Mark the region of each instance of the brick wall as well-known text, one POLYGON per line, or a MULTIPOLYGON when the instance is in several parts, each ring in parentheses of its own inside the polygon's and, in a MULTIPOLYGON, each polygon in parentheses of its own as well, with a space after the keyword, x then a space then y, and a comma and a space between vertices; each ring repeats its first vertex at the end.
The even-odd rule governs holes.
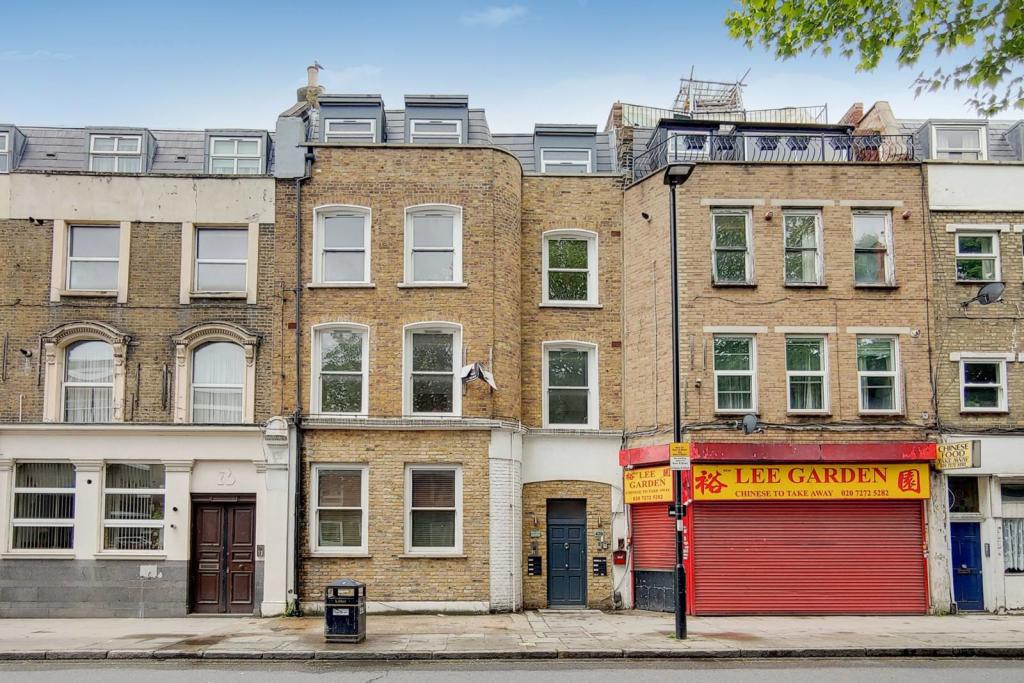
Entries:
POLYGON ((587 554, 584 568, 587 578, 587 605, 592 608, 609 609, 613 606, 612 549, 598 550, 595 532, 603 529, 607 543, 611 543, 611 490, 607 484, 581 481, 550 481, 526 484, 523 488, 523 602, 525 609, 547 608, 547 585, 549 570, 547 563, 547 500, 552 499, 586 499, 587 528, 586 533, 587 554), (532 543, 537 543, 538 554, 542 557, 543 576, 527 576, 527 557, 532 554, 532 543), (595 556, 606 557, 608 564, 608 576, 593 576, 592 561, 595 556), (539 532, 539 536, 532 535, 530 531, 539 532))
POLYGON ((605 429, 622 429, 622 389, 622 191, 619 179, 606 177, 526 177, 523 183, 522 240, 522 420, 529 427, 542 427, 542 345, 543 341, 570 340, 597 344, 600 381, 600 428, 605 429), (542 260, 542 235, 545 231, 565 228, 582 229, 598 233, 598 287, 600 308, 541 308, 543 279, 542 260))
POLYGON ((0 327, 8 336, 6 378, 0 385, 0 420, 11 422, 20 419, 28 423, 42 420, 43 384, 38 365, 42 360, 38 347, 40 335, 63 323, 75 321, 96 321, 108 323, 131 337, 127 358, 125 420, 136 422, 171 422, 173 405, 161 403, 163 365, 173 375, 173 335, 193 325, 213 321, 230 321, 263 336, 257 354, 255 418, 258 423, 272 416, 271 354, 277 345, 276 328, 272 321, 275 278, 274 226, 260 225, 258 302, 252 305, 232 300, 198 300, 186 305, 178 304, 182 223, 138 222, 132 224, 127 304, 116 304, 112 298, 66 298, 59 302, 49 302, 53 224, 51 220, 38 227, 26 220, 0 220, 0 293, 0 327), (25 357, 19 349, 32 351, 31 357, 25 357))
MULTIPOLYGON (((929 375, 926 263, 928 259, 921 192, 921 173, 919 165, 701 164, 678 194, 680 258, 682 409, 689 430, 700 429, 702 440, 736 440, 735 417, 715 414, 711 335, 704 327, 763 326, 769 331, 756 335, 759 420, 770 427, 757 440, 821 441, 823 428, 829 429, 827 440, 878 440, 922 438, 933 421, 929 375), (846 327, 901 327, 915 332, 898 336, 906 415, 894 417, 859 416, 855 337, 846 327), (827 335, 831 415, 804 418, 786 413, 785 334, 774 330, 778 326, 834 326, 837 332, 827 335), (840 205, 843 200, 901 202, 892 212, 897 288, 876 290, 853 287, 852 207, 840 205), (742 199, 763 201, 752 209, 755 287, 713 286, 711 276, 711 209, 715 199, 742 199), (828 200, 822 210, 825 286, 812 288, 785 287, 783 275, 782 208, 771 200, 828 200)), ((671 344, 667 253, 667 191, 658 175, 626 189, 624 278, 625 304, 626 427, 634 433, 631 445, 669 440, 671 424, 671 344)))

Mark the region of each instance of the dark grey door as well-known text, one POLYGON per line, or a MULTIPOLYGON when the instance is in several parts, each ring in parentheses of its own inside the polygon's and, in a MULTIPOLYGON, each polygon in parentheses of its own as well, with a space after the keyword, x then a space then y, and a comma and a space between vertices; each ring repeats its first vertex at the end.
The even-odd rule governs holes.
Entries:
POLYGON ((548 504, 548 606, 585 606, 587 602, 586 502, 582 500, 550 500, 548 504))

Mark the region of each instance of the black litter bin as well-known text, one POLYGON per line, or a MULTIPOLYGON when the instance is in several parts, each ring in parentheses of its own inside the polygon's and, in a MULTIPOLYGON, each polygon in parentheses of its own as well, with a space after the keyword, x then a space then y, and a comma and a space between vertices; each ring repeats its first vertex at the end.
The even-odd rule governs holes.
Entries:
POLYGON ((366 595, 365 584, 351 579, 341 579, 328 585, 325 590, 325 641, 332 642, 356 643, 365 640, 366 608, 366 595))

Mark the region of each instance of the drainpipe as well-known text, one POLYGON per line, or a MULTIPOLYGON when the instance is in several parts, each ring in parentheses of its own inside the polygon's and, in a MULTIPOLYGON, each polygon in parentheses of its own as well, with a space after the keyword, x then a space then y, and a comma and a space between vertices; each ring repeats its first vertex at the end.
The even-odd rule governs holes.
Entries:
POLYGON ((293 420, 295 427, 296 451, 296 464, 294 500, 295 520, 294 546, 293 550, 295 561, 293 576, 294 613, 301 614, 301 570, 302 535, 304 476, 302 417, 302 342, 301 301, 303 286, 301 270, 302 260, 302 215, 301 200, 302 182, 310 178, 311 167, 315 158, 312 148, 307 148, 305 156, 305 170, 303 176, 295 179, 295 285, 294 290, 295 312, 295 409, 293 413, 293 420))

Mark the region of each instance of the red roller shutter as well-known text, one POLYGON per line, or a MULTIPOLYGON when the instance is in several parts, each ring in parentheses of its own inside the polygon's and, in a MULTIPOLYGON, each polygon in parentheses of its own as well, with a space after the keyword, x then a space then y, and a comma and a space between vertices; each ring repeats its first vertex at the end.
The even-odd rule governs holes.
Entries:
POLYGON ((927 611, 927 584, 924 563, 923 504, 915 499, 880 501, 816 501, 699 503, 693 506, 695 609, 696 614, 921 614, 927 611))
POLYGON ((663 503, 631 505, 633 565, 634 569, 675 569, 675 547, 673 519, 668 516, 668 503, 663 503))

